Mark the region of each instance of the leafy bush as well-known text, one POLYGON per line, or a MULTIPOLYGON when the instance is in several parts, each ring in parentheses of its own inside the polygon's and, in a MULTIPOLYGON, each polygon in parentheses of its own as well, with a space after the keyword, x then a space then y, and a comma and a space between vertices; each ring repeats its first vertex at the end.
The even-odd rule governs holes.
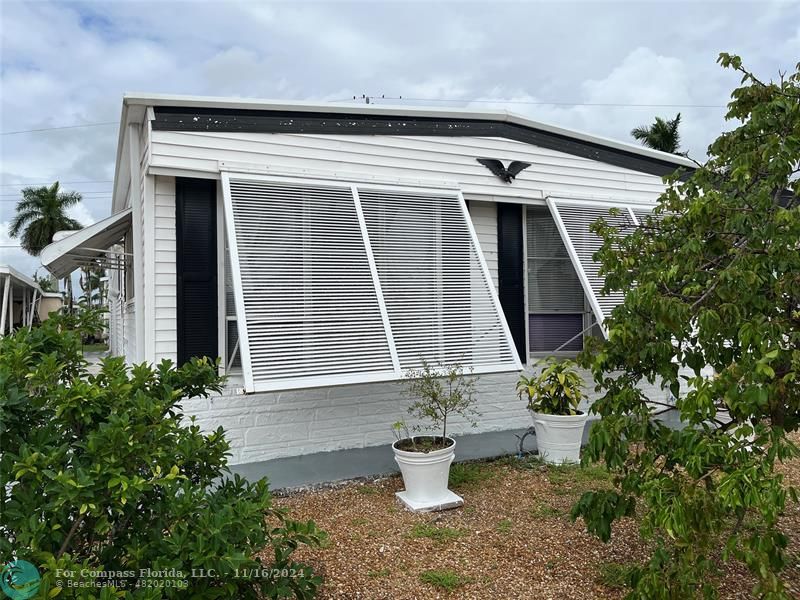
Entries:
POLYGON ((579 414, 577 408, 584 396, 582 378, 575 368, 575 362, 568 360, 551 360, 539 375, 532 375, 528 377, 521 375, 517 385, 517 391, 520 397, 527 399, 529 409, 535 412, 553 415, 574 415, 579 414))
POLYGON ((592 427, 584 461, 603 460, 612 473, 615 489, 586 492, 571 514, 584 519, 589 530, 608 541, 613 521, 632 514, 640 502, 641 529, 653 551, 647 563, 631 568, 631 597, 656 599, 716 597, 714 572, 722 561, 736 559, 748 567, 756 583, 753 597, 777 599, 791 596, 780 574, 791 558, 780 518, 790 498, 797 500, 797 491, 785 483, 778 464, 798 455, 798 448, 788 435, 800 427, 800 178, 800 70, 766 84, 744 68, 740 57, 722 54, 718 62, 742 75, 742 86, 733 91, 727 117, 737 124, 711 144, 708 150, 709 160, 690 173, 673 174, 654 214, 626 236, 602 220, 593 226, 604 242, 595 256, 602 264, 607 290, 626 291, 625 300, 607 319, 608 339, 582 356, 602 394, 591 409, 603 418, 592 427), (675 401, 660 402, 643 394, 642 382, 663 383, 675 401), (665 426, 656 413, 672 413, 687 426, 679 431, 665 426))
POLYGON ((101 586, 114 583, 102 572, 127 571, 115 587, 155 585, 131 590, 132 598, 172 596, 250 598, 311 597, 321 581, 308 566, 292 561, 292 553, 300 544, 318 545, 326 536, 311 522, 297 522, 273 506, 266 479, 253 483, 227 475, 227 443, 221 428, 207 435, 184 421, 180 404, 185 399, 221 389, 215 365, 196 359, 177 369, 168 360, 153 368, 143 364, 128 368, 120 358, 106 358, 98 375, 88 375, 79 344, 81 334, 94 328, 92 311, 79 316, 60 315, 29 331, 25 329, 0 340, 0 434, 3 448, 0 458, 0 555, 28 560, 43 570, 42 593, 63 596, 88 594, 110 598, 114 589, 101 586), (68 581, 80 581, 89 588, 67 588, 68 581), (167 572, 149 578, 140 569, 167 572), (264 549, 265 559, 255 556, 264 549))
POLYGON ((476 378, 465 376, 463 367, 458 364, 434 366, 423 360, 421 369, 410 370, 406 373, 407 381, 405 393, 414 400, 408 409, 408 413, 421 421, 427 421, 429 425, 419 425, 413 428, 418 431, 425 429, 430 430, 441 428, 441 435, 439 439, 429 436, 420 438, 410 437, 406 424, 402 421, 394 424, 393 429, 399 441, 407 443, 397 445, 398 448, 409 451, 426 452, 448 446, 447 437, 448 418, 452 415, 458 415, 467 420, 472 427, 477 427, 476 417, 480 414, 476 411, 475 386, 476 378), (407 436, 403 439, 401 432, 407 436))

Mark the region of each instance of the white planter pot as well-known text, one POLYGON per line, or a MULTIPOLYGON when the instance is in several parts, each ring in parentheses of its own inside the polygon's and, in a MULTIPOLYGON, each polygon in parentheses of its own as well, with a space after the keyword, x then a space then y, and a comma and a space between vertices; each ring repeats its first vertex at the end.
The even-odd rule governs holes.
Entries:
POLYGON ((399 450, 395 445, 399 442, 394 442, 392 447, 396 461, 401 471, 405 487, 405 491, 395 494, 410 509, 416 511, 425 511, 440 510, 457 507, 463 504, 462 498, 447 489, 450 467, 455 455, 455 440, 448 438, 453 443, 446 448, 426 453, 399 450))
POLYGON ((553 464, 572 463, 579 462, 581 445, 584 428, 588 416, 585 412, 577 415, 553 415, 529 411, 532 415, 536 436, 537 445, 539 454, 546 463, 553 464))

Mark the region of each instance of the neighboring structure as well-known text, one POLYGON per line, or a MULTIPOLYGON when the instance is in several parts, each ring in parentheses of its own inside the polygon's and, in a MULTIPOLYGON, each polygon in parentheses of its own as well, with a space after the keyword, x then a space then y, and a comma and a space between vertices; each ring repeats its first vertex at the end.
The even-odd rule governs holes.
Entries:
POLYGON ((229 99, 131 95, 124 97, 111 217, 51 244, 42 253, 42 263, 58 278, 87 263, 102 264, 109 272, 110 348, 131 362, 170 360, 180 363, 192 356, 219 356, 229 387, 221 397, 193 400, 184 407, 205 427, 224 426, 233 445, 234 463, 389 442, 391 423, 406 415, 401 381, 406 371, 428 362, 458 362, 480 375, 480 432, 524 427, 530 418, 513 392, 519 369, 542 356, 578 352, 586 335, 603 335, 603 321, 620 297, 600 297, 603 282, 591 257, 601 242, 588 228, 600 215, 623 227, 634 227, 664 189, 661 176, 692 164, 685 158, 541 124, 503 112, 271 103, 229 99))
POLYGON ((54 292, 43 292, 35 280, 21 273, 10 266, 0 265, 0 293, 2 297, 2 303, 0 307, 0 335, 5 335, 19 328, 32 326, 34 322, 46 320, 49 314, 60 309, 62 305, 62 297, 60 293, 54 292))

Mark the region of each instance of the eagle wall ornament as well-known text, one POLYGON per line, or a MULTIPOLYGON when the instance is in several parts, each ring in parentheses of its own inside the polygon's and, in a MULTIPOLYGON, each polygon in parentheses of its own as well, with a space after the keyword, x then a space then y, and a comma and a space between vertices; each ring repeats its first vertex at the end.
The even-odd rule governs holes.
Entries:
POLYGON ((510 184, 520 172, 529 167, 531 163, 519 161, 512 161, 506 168, 501 161, 497 159, 481 158, 476 158, 477 162, 488 168, 492 173, 505 182, 510 184))

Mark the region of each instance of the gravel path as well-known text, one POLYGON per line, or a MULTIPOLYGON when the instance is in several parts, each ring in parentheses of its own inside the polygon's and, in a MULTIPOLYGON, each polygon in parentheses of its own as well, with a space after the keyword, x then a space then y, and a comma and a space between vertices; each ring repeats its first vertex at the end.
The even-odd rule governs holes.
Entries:
MULTIPOLYGON (((299 551, 298 557, 311 563, 326 579, 319 598, 352 599, 502 599, 525 598, 557 599, 620 598, 625 592, 610 584, 607 563, 628 563, 644 557, 635 522, 627 518, 615 526, 611 543, 605 544, 585 532, 581 522, 571 523, 567 516, 571 506, 584 490, 606 485, 605 472, 599 469, 582 470, 542 467, 520 468, 515 458, 457 467, 465 482, 454 489, 464 497, 465 507, 439 514, 417 515, 400 508, 393 495, 403 487, 399 476, 369 483, 355 482, 335 489, 301 492, 277 499, 277 504, 290 508, 293 518, 314 520, 331 535, 331 543, 325 549, 299 551), (453 591, 430 582, 443 580, 453 591)), ((721 598, 750 598, 751 580, 742 564, 728 565, 721 586, 721 598)), ((791 504, 782 525, 791 538, 790 549, 800 555, 800 506, 791 504)), ((786 572, 791 586, 800 598, 800 558, 786 572)), ((800 486, 800 459, 783 468, 792 484, 800 486)))

